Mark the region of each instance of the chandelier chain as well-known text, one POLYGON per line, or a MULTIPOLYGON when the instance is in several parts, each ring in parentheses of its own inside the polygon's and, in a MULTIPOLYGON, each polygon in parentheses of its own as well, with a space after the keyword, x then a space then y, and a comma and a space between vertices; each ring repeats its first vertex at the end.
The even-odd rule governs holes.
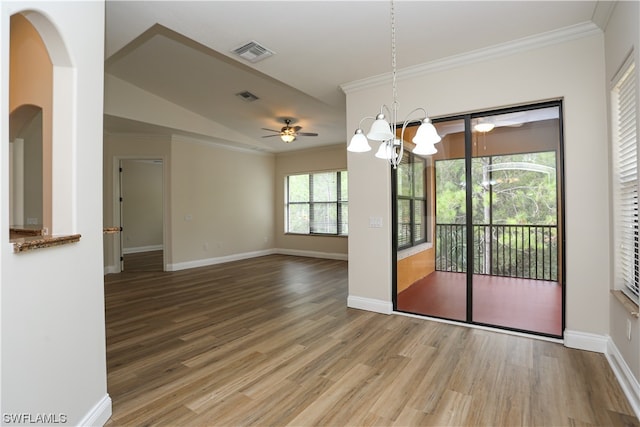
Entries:
POLYGON ((374 157, 387 159, 394 169, 402 162, 404 151, 404 136, 411 117, 414 113, 425 113, 412 139, 414 144, 413 153, 419 155, 431 155, 437 152, 433 145, 441 140, 436 129, 430 121, 424 108, 420 107, 413 109, 401 125, 398 119, 399 106, 397 92, 396 29, 395 5, 394 0, 390 0, 391 44, 392 88, 393 101, 391 105, 385 104, 381 105, 379 111, 375 117, 365 117, 359 123, 366 119, 375 119, 366 137, 359 125, 347 148, 350 152, 365 152, 370 151, 369 140, 380 141, 380 146, 374 157), (390 121, 386 120, 385 113, 389 114, 390 121))
POLYGON ((392 64, 392 84, 393 104, 392 108, 397 108, 397 92, 396 79, 397 75, 396 68, 396 38, 395 13, 395 9, 394 2, 395 1, 391 0, 391 42, 392 64))

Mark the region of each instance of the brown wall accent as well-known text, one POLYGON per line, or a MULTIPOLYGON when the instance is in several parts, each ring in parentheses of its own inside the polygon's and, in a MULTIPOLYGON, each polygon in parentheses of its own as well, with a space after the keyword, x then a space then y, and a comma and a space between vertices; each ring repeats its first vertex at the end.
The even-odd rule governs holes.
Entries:
POLYGON ((417 281, 430 274, 435 271, 435 257, 434 248, 432 247, 423 251, 400 260, 397 263, 397 293, 401 292, 417 281))
POLYGON ((42 223, 48 230, 52 230, 52 119, 53 97, 53 66, 46 47, 38 32, 28 20, 21 14, 11 15, 10 28, 10 73, 9 110, 12 112, 22 105, 33 105, 42 108, 43 168, 43 202, 42 223))

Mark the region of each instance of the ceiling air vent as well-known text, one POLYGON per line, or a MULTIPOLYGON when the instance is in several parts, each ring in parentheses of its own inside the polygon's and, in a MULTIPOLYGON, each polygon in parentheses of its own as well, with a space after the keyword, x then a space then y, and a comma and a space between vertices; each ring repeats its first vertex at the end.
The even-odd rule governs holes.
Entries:
POLYGON ((236 96, 240 97, 242 99, 247 102, 252 102, 257 100, 260 98, 248 91, 244 91, 236 94, 236 96))
POLYGON ((255 63, 273 55, 276 52, 274 52, 254 41, 251 41, 231 51, 244 59, 252 63, 255 63))

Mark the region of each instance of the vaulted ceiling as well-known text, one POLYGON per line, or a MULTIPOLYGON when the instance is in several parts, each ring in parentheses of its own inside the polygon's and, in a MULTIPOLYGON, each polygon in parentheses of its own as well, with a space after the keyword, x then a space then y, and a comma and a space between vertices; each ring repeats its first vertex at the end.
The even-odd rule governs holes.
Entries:
MULTIPOLYGON (((391 75, 391 47, 390 2, 380 1, 107 1, 106 7, 105 71, 108 78, 105 91, 111 91, 113 82, 124 83, 191 113, 212 125, 209 131, 187 130, 172 123, 152 123, 139 116, 110 109, 105 116, 105 132, 113 134, 184 134, 268 152, 279 152, 347 142, 349 132, 345 124, 345 95, 340 86, 376 76, 391 75), (317 132, 318 137, 301 137, 289 145, 276 138, 262 138, 273 133, 261 128, 280 129, 284 117, 293 118, 304 132, 317 132), (275 53, 262 61, 253 63, 231 52, 252 40, 275 53), (247 91, 259 98, 249 102, 237 94, 247 91)), ((482 59, 482 52, 493 52, 513 46, 525 46, 527 40, 542 40, 604 26, 614 3, 598 1, 419 1, 395 0, 398 69, 445 62, 466 56, 482 59)))

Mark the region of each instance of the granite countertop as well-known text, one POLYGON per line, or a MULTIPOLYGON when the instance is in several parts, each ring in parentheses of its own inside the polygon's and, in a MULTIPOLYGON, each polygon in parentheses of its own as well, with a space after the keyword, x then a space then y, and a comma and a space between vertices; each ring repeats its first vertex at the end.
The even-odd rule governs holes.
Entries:
POLYGON ((80 234, 71 234, 73 235, 45 236, 42 235, 38 236, 22 237, 10 240, 13 246, 14 253, 19 253, 31 250, 62 245, 79 241, 81 236, 80 234))
MULTIPOLYGON (((81 239, 81 234, 61 235, 48 236, 44 234, 44 230, 39 226, 18 226, 10 226, 10 241, 13 245, 13 249, 14 253, 19 253, 37 249, 56 246, 77 242, 81 239)), ((121 231, 121 227, 105 227, 102 234, 115 234, 121 231)))

